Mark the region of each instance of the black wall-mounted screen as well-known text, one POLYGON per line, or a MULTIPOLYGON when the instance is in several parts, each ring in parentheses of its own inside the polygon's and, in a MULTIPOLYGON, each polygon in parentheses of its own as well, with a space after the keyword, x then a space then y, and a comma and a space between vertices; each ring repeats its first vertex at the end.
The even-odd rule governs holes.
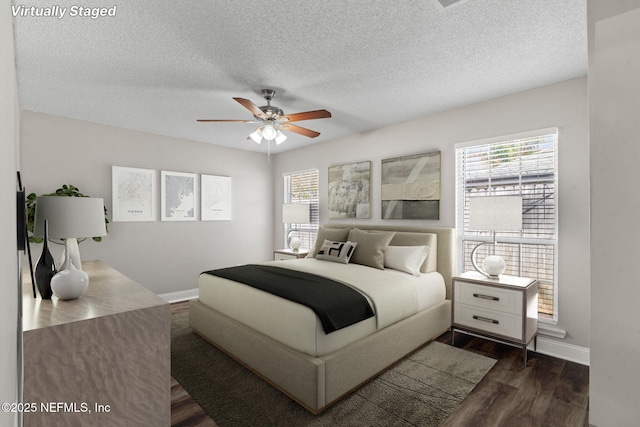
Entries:
POLYGON ((26 223, 25 200, 25 191, 17 191, 17 212, 17 251, 24 251, 26 248, 26 223))

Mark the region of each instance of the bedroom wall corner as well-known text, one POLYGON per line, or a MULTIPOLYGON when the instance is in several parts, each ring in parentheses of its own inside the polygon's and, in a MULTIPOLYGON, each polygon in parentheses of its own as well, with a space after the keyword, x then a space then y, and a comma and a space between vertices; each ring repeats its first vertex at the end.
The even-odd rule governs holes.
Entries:
POLYGON ((640 0, 588 0, 590 37, 589 64, 590 147, 591 155, 591 288, 591 359, 589 385, 589 423, 594 426, 636 426, 640 417, 637 395, 640 373, 638 366, 640 355, 640 314, 638 307, 640 292, 635 266, 639 256, 637 223, 640 204, 634 184, 640 179, 638 164, 640 149, 638 142, 640 109, 638 103, 640 96, 640 0))
MULTIPOLYGON (((16 173, 18 169, 19 123, 20 116, 13 33, 13 25, 10 11, 11 1, 3 0, 0 9, 0 181, 0 253, 0 284, 2 284, 2 298, 0 298, 0 368, 0 402, 16 402, 20 400, 19 393, 20 371, 18 343, 20 294, 18 288, 19 267, 16 243, 16 185, 16 173)), ((17 414, 3 410, 0 414, 0 427, 10 427, 17 426, 19 422, 17 414)))

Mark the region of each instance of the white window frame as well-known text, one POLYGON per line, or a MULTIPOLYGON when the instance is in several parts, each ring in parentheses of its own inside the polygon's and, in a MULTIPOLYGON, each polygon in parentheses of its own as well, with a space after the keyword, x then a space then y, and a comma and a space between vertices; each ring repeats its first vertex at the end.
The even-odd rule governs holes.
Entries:
MULTIPOLYGON (((558 204, 559 196, 558 173, 558 129, 553 127, 514 134, 458 143, 454 145, 455 157, 455 184, 457 244, 457 271, 464 271, 466 258, 465 253, 465 241, 492 241, 493 237, 492 233, 481 233, 465 230, 465 204, 468 200, 466 179, 461 150, 469 148, 497 144, 504 144, 519 140, 534 139, 549 135, 555 135, 555 143, 553 153, 554 192, 553 201, 554 217, 553 236, 549 238, 524 238, 520 232, 513 232, 497 233, 499 242, 519 246, 525 244, 553 246, 553 316, 539 316, 539 321, 543 323, 557 324, 558 315, 558 225, 559 221, 558 204)), ((523 259, 519 257, 517 271, 508 273, 516 275, 522 268, 523 259)))
POLYGON ((283 224, 284 235, 283 242, 285 248, 289 248, 287 240, 289 233, 292 229, 299 231, 291 236, 301 238, 303 243, 301 249, 310 251, 315 241, 319 227, 319 170, 315 168, 283 173, 283 179, 284 203, 302 203, 310 205, 310 218, 311 222, 308 224, 291 224, 287 223, 283 224), (293 194, 290 189, 290 180, 293 175, 305 175, 307 174, 315 174, 317 181, 316 194, 309 198, 293 194))

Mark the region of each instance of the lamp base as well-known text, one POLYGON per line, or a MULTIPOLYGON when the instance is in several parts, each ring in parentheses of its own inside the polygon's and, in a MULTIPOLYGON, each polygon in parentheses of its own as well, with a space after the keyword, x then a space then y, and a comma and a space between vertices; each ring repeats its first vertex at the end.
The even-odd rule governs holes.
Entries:
POLYGON ((89 279, 87 274, 83 271, 75 269, 71 263, 70 264, 72 268, 68 270, 63 270, 54 275, 51 281, 51 288, 54 294, 61 300, 71 300, 79 298, 84 293, 88 286, 89 279))
POLYGON ((504 273, 506 266, 504 259, 499 256, 491 255, 492 256, 487 256, 483 262, 483 269, 490 277, 494 278, 498 278, 500 274, 504 273))
POLYGON ((494 243, 485 242, 479 244, 472 250, 471 257, 472 265, 478 272, 491 279, 498 279, 500 274, 504 272, 506 268, 506 264, 503 258, 499 256, 495 255, 487 256, 483 262, 482 268, 479 267, 476 260, 476 254, 478 250, 481 246, 488 245, 494 245, 494 243))
POLYGON ((291 237, 292 233, 297 231, 299 231, 294 229, 289 232, 287 238, 287 242, 290 249, 294 252, 298 252, 302 244, 302 242, 299 238, 293 237, 294 238, 291 237))
POLYGON ((79 246, 77 238, 65 238, 65 251, 63 251, 61 258, 60 265, 64 265, 66 261, 67 251, 68 250, 70 259, 73 264, 78 270, 82 270, 82 268, 79 250, 79 246))
POLYGON ((74 257, 71 252, 75 249, 77 252, 77 259, 79 260, 79 253, 76 239, 67 239, 64 256, 65 261, 60 271, 51 278, 51 288, 53 293, 61 300, 70 300, 79 298, 84 293, 88 286, 89 280, 88 275, 83 271, 77 268, 74 264, 73 259, 74 257))

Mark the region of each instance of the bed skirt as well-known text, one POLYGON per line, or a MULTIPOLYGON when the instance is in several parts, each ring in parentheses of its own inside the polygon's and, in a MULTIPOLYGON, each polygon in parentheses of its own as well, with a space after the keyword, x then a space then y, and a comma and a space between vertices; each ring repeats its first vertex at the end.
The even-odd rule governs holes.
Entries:
POLYGON ((449 329, 451 324, 451 301, 447 300, 429 309, 420 312, 332 353, 319 357, 315 357, 292 349, 230 318, 203 304, 197 299, 190 302, 190 323, 194 331, 314 414, 319 413, 391 366, 404 357, 449 329))

